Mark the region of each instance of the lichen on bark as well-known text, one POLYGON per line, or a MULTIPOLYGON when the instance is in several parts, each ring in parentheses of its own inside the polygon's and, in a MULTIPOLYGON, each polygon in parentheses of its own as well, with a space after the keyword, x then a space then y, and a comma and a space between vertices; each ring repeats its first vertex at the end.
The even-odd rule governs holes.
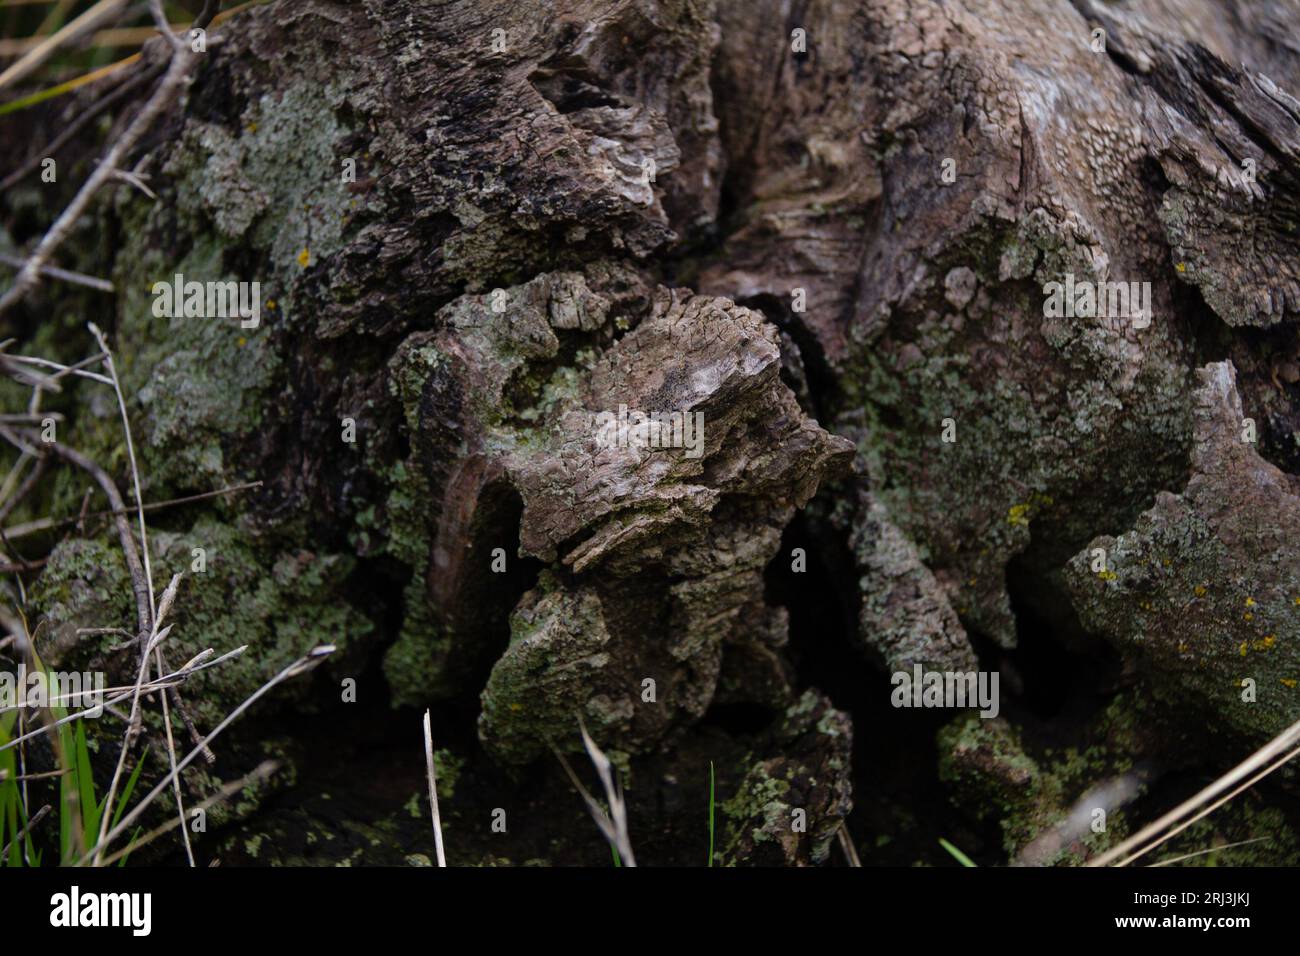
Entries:
MULTIPOLYGON (((84 315, 107 313, 147 501, 262 483, 149 516, 155 582, 185 571, 168 652, 176 663, 206 647, 249 651, 184 689, 199 724, 209 727, 271 674, 320 642, 340 647, 331 668, 278 694, 263 714, 309 711, 360 737, 337 683, 352 676, 401 720, 429 706, 445 721, 466 774, 448 808, 465 833, 490 792, 523 801, 520 780, 561 780, 550 749, 580 755, 579 720, 626 774, 632 803, 687 820, 683 779, 719 753, 722 863, 825 864, 842 824, 861 849, 889 799, 863 740, 884 718, 887 676, 917 666, 950 671, 1004 670, 1002 717, 945 719, 926 779, 990 862, 1078 863, 1128 832, 1127 808, 1104 837, 1044 844, 1091 785, 1143 768, 1143 781, 1227 759, 1300 719, 1300 570, 1296 566, 1300 415, 1295 224, 1300 175, 1296 48, 1278 40, 1279 4, 824 0, 567 0, 542 14, 506 0, 299 2, 249 8, 205 55, 181 103, 134 158, 159 200, 123 187, 92 207, 99 236, 69 243, 64 264, 113 279, 111 300, 47 282, 11 329, 26 348, 71 362, 85 357, 84 315), (260 323, 154 315, 152 286, 175 276, 261 283, 260 323), (1045 290, 1064 280, 1147 284, 1151 316, 1052 314, 1045 290), (677 416, 618 441, 621 410, 677 416)), ((131 582, 110 530, 95 520, 35 538, 45 563, 26 574, 29 613, 51 663, 102 664, 129 682, 135 655, 78 628, 132 626, 131 582)), ((116 406, 83 381, 52 401, 69 419, 59 434, 125 483, 130 469, 116 406)), ((276 844, 296 825, 326 846, 315 807, 267 819, 264 833, 226 842, 252 861, 302 862, 315 852, 276 844)), ((186 779, 196 797, 270 749, 308 766, 293 744, 253 728, 216 767, 186 779)), ((79 515, 86 485, 60 468, 7 521, 79 515)), ((336 833, 341 859, 362 863, 368 847, 410 838, 391 808, 336 833)), ((19 252, 48 200, 27 184, 5 194, 0 250, 19 252)), ((463 862, 547 861, 591 850, 568 836, 515 851, 467 838, 463 862)), ((1274 831, 1280 860, 1294 854, 1293 817, 1281 811, 1236 817, 1232 832, 1274 831)), ((939 722, 907 714, 909 747, 932 755, 939 722)), ((31 120, 45 134, 59 121, 52 107, 31 120)), ((28 397, 6 383, 6 408, 28 397)))

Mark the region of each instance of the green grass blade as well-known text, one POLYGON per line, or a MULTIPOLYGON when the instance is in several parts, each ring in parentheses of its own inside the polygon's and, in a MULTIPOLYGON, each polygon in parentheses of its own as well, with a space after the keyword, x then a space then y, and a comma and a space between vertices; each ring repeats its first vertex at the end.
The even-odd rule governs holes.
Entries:
MULTIPOLYGON (((7 840, 6 834, 15 835, 20 828, 17 822, 17 810, 20 800, 20 792, 16 769, 16 758, 13 750, 0 752, 0 771, 5 771, 6 780, 0 783, 0 847, 4 846, 7 840)), ((8 743, 17 714, 12 711, 0 717, 0 744, 8 743)), ((0 866, 18 866, 20 858, 14 847, 6 859, 0 859, 0 866)))
POLYGON ((952 843, 943 838, 939 838, 939 844, 964 867, 975 867, 978 865, 974 862, 952 843))
MULTIPOLYGON (((5 845, 7 829, 10 825, 11 807, 16 801, 17 793, 17 782, 13 780, 11 774, 9 779, 0 784, 0 846, 5 845)), ((9 865, 14 867, 17 863, 12 850, 8 860, 0 860, 0 866, 9 865)), ((16 819, 13 824, 12 832, 17 833, 16 819)), ((7 769, 4 762, 0 762, 0 769, 7 769)))
POLYGON ((141 773, 148 754, 147 748, 142 754, 121 793, 120 799, 109 828, 110 830, 116 827, 122 816, 141 773))
POLYGON ((52 98, 66 94, 97 80, 139 60, 141 55, 137 53, 124 59, 63 82, 51 87, 0 105, 0 116, 31 107, 52 98))
MULTIPOLYGON (((60 801, 59 799, 60 860, 64 863, 70 863, 74 856, 73 826, 74 822, 72 808, 77 800, 77 776, 73 757, 74 749, 72 732, 69 725, 65 724, 58 728, 62 761, 68 765, 59 767, 65 771, 59 779, 60 801)), ((60 712, 63 708, 50 708, 56 718, 63 716, 60 712)))
MULTIPOLYGON (((127 844, 128 847, 132 845, 140 836, 143 830, 143 827, 137 827, 127 844)), ((125 867, 129 858, 130 854, 126 853, 118 862, 118 867, 125 867)))
POLYGON ((95 798, 94 783, 86 737, 84 721, 77 721, 75 725, 74 740, 74 756, 76 771, 78 796, 82 821, 82 832, 88 846, 93 845, 98 836, 100 817, 100 804, 95 798))
POLYGON ((709 838, 709 849, 708 866, 713 867, 714 857, 715 817, 715 779, 714 764, 710 760, 709 816, 708 820, 709 838))

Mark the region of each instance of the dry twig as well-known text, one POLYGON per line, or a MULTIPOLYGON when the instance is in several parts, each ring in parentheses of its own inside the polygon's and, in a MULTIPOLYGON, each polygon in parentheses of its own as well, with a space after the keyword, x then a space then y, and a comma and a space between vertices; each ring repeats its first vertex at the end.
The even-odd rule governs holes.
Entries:
POLYGON ((114 172, 160 115, 171 105, 188 79, 197 55, 181 42, 170 30, 158 0, 150 0, 150 8, 156 22, 171 46, 171 58, 164 77, 150 98, 91 174, 68 206, 49 229, 19 272, 10 288, 0 299, 0 315, 16 305, 38 284, 44 267, 52 255, 67 237, 101 187, 112 178, 114 172))
POLYGON ((119 16, 126 5, 126 0, 101 0, 84 12, 30 50, 16 62, 0 73, 0 90, 29 75, 34 71, 62 46, 95 29, 102 24, 119 16))
POLYGON ((1299 720, 1245 760, 1201 791, 1109 851, 1089 862, 1088 866, 1126 865, 1151 851, 1300 754, 1300 722, 1299 720))
POLYGON ((583 724, 579 721, 580 732, 584 745, 604 788, 609 808, 608 814, 585 788, 561 753, 552 744, 552 749, 572 782, 582 797, 594 821, 606 839, 618 854, 621 866, 636 867, 628 831, 625 802, 621 786, 615 778, 611 762, 589 736, 583 724))
POLYGON ((99 857, 107 846, 128 830, 177 775, 202 754, 203 748, 225 730, 258 700, 285 680, 312 670, 336 649, 333 645, 323 645, 315 648, 283 669, 240 704, 210 732, 206 735, 197 747, 190 751, 174 770, 156 784, 154 788, 130 811, 125 814, 120 822, 78 860, 78 864, 84 864, 94 857, 99 857))
POLYGON ((424 739, 429 791, 437 861, 440 867, 446 867, 439 808, 437 796, 432 739, 430 720, 430 712, 426 709, 423 720, 424 739))

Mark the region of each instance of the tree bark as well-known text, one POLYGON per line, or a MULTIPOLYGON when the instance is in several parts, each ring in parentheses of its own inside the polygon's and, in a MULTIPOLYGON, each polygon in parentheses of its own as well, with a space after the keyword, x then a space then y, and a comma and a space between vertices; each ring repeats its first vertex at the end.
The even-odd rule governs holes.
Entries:
MULTIPOLYGON (((1300 9, 1293 3, 867 0, 569 0, 552 3, 298 0, 251 8, 217 30, 183 103, 135 156, 159 200, 122 188, 97 204, 98 243, 82 236, 59 264, 113 277, 113 333, 151 500, 260 480, 260 490, 169 516, 155 543, 158 576, 188 564, 192 547, 212 547, 215 573, 193 576, 175 607, 177 652, 258 641, 257 668, 271 671, 325 639, 345 648, 334 681, 382 662, 383 693, 397 706, 440 704, 478 717, 460 755, 512 787, 554 748, 581 754, 577 721, 646 789, 632 792, 634 823, 665 786, 648 776, 698 771, 709 735, 725 736, 729 862, 824 863, 842 820, 861 839, 898 794, 861 762, 880 720, 930 743, 933 726, 885 704, 895 673, 1001 671, 1002 717, 948 721, 935 768, 989 861, 1007 860, 1062 820, 1089 783, 1046 752, 1054 733, 1096 756, 1095 775, 1228 761, 1300 719, 1300 233, 1300 9), (155 317, 150 288, 178 273, 200 281, 259 281, 262 321, 155 317), (853 687, 820 686, 845 648, 864 663, 853 687), (1117 283, 1150 301, 1146 313, 1110 309, 1117 283), (1055 311, 1054 283, 1097 293, 1055 311), (747 707, 763 730, 726 724, 747 707)), ((86 541, 47 542, 51 557, 31 596, 69 660, 90 653, 74 628, 107 625, 104 592, 122 576, 86 541)), ((35 344, 70 328, 91 294, 49 283, 7 323, 35 344)), ((119 440, 84 402, 65 439, 109 466, 119 440)), ((31 246, 40 187, 31 178, 4 197, 8 236, 31 246)), ((1124 836, 1121 824, 1100 841, 1066 840, 1047 862, 1075 862, 1124 836)), ((81 490, 56 484, 25 507, 75 514, 81 490)), ((204 695, 208 720, 249 684, 238 671, 204 695)))

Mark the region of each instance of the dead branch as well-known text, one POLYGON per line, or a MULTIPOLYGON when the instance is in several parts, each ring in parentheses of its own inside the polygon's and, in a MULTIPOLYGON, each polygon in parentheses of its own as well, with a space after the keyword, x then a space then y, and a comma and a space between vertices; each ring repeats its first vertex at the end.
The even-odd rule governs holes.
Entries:
POLYGON ((11 287, 0 299, 0 315, 23 299, 40 281, 42 270, 54 252, 68 236, 94 197, 161 114, 170 107, 188 78, 197 55, 181 43, 169 30, 156 0, 151 0, 151 8, 171 46, 171 58, 165 75, 151 97, 85 182, 72 201, 46 233, 15 279, 11 287))
POLYGON ((0 74, 0 90, 29 75, 34 71, 61 47, 110 20, 118 17, 126 6, 126 0, 101 0, 37 45, 0 74))
POLYGON ((151 630, 151 610, 152 600, 137 546, 130 527, 125 517, 127 513, 125 503, 112 479, 97 463, 73 448, 57 442, 45 444, 32 434, 0 425, 0 436, 21 450, 34 455, 39 454, 38 448, 43 446, 65 460, 87 472, 103 490, 115 512, 115 525, 131 579, 137 607, 137 621, 139 633, 146 634, 151 630))
POLYGON ((312 670, 336 650, 333 645, 322 645, 313 649, 284 668, 240 704, 210 732, 204 737, 199 746, 189 752, 174 770, 156 784, 154 788, 111 830, 93 847, 87 850, 77 862, 81 866, 93 857, 98 858, 109 844, 131 828, 148 807, 181 771, 201 755, 203 748, 225 730, 258 700, 284 681, 312 670))

